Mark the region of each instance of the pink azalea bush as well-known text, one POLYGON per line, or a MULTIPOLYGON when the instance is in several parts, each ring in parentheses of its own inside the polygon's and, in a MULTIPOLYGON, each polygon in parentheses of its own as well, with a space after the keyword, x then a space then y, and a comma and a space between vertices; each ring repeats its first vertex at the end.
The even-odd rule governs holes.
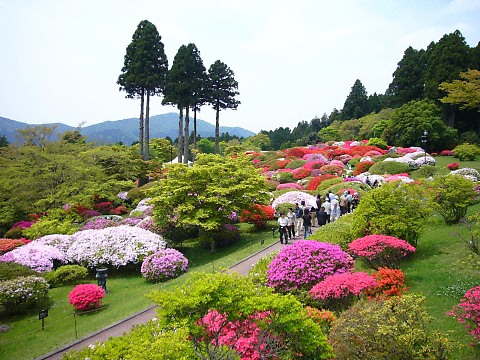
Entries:
MULTIPOLYGON (((456 318, 460 323, 464 324, 466 329, 469 330, 469 334, 480 344, 480 286, 476 286, 466 292, 464 296, 460 301, 460 303, 453 308, 450 312, 447 312, 447 316, 452 316, 456 318)), ((473 345, 473 343, 469 345, 473 345)))
POLYGON ((179 276, 187 270, 188 262, 187 258, 180 252, 174 249, 166 249, 158 251, 154 254, 148 256, 143 260, 141 268, 141 273, 148 281, 162 282, 179 276))
POLYGON ((451 170, 456 170, 460 168, 460 164, 456 162, 452 163, 451 163, 447 165, 448 169, 451 170))
POLYGON ((309 291, 309 295, 313 298, 318 300, 322 300, 326 307, 331 309, 332 307, 344 309, 351 305, 356 297, 358 298, 364 290, 375 287, 377 283, 372 276, 364 272, 348 272, 344 273, 337 273, 327 277, 322 281, 318 283, 309 291))
POLYGON ((69 301, 74 307, 77 310, 86 310, 93 309, 97 308, 101 306, 101 300, 105 295, 105 291, 100 286, 93 284, 80 284, 75 287, 68 295, 69 301))
POLYGON ((269 312, 259 312, 242 321, 229 321, 226 315, 218 312, 217 310, 211 310, 197 322, 197 325, 204 327, 212 343, 216 345, 224 345, 236 351, 242 360, 259 359, 270 358, 271 352, 267 344, 274 342, 277 343, 279 339, 267 331, 262 330, 254 321, 263 320, 268 317, 269 312))
POLYGON ((303 190, 303 188, 300 184, 296 183, 283 183, 285 184, 281 184, 277 185, 276 190, 291 189, 299 190, 303 190))
POLYGON ((380 267, 397 268, 400 260, 412 254, 417 250, 414 247, 404 240, 390 236, 380 235, 370 235, 356 239, 348 245, 348 249, 349 253, 356 258, 362 258, 371 268, 376 269, 380 267))
POLYGON ((8 252, 0 257, 0 262, 13 262, 30 267, 32 269, 38 272, 45 272, 53 270, 54 261, 64 262, 65 258, 61 251, 52 246, 40 244, 34 241, 8 252))
POLYGON ((289 291, 293 289, 308 289, 318 282, 333 274, 347 272, 353 267, 354 261, 348 254, 341 250, 340 246, 328 243, 306 240, 300 240, 289 246, 284 247, 271 263, 268 265, 267 275, 268 285, 279 291, 289 291))

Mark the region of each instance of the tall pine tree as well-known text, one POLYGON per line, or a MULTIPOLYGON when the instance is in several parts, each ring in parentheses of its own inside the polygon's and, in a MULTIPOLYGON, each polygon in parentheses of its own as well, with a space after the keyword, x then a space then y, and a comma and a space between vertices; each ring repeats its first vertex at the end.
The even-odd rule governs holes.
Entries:
POLYGON ((351 91, 346 100, 343 108, 341 112, 342 118, 344 120, 353 119, 357 119, 369 113, 369 104, 368 99, 367 92, 365 88, 359 79, 357 79, 351 89, 351 91))

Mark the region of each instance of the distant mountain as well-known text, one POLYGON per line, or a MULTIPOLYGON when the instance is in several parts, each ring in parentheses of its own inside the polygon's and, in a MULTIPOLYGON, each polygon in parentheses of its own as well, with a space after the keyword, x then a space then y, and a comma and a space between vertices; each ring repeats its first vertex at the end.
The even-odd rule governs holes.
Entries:
MULTIPOLYGON (((138 140, 139 122, 139 118, 131 118, 127 119, 112 121, 108 121, 80 128, 82 135, 86 136, 88 142, 95 142, 99 144, 111 144, 120 141, 126 145, 129 145, 138 140)), ((168 113, 150 117, 150 138, 163 138, 168 136, 173 139, 178 137, 178 113, 168 113)), ((14 143, 18 140, 17 135, 17 130, 36 125, 24 123, 1 117, 0 118, 0 136, 5 135, 7 139, 10 143, 14 143)), ((203 138, 215 136, 215 126, 203 120, 197 119, 197 133, 203 138)), ((254 132, 238 127, 234 127, 220 126, 220 134, 225 133, 235 136, 247 138, 256 134, 254 132)), ((49 126, 56 126, 52 140, 56 140, 58 136, 68 130, 74 130, 77 128, 63 124, 57 123, 55 124, 41 124, 49 126)), ((190 125, 190 131, 193 131, 193 118, 191 118, 190 125)))

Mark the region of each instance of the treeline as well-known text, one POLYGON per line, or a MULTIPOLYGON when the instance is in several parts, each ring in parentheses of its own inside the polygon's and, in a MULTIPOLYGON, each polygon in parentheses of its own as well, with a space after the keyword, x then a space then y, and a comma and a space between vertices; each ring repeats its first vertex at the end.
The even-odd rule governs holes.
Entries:
POLYGON ((480 125, 479 106, 479 88, 480 78, 474 69, 480 69, 480 42, 476 47, 470 48, 459 30, 445 35, 437 42, 431 42, 426 49, 418 50, 408 47, 394 72, 392 81, 384 94, 368 94, 360 79, 356 80, 341 110, 333 109, 330 115, 325 114, 320 118, 299 122, 295 128, 283 127, 268 131, 263 130, 259 133, 267 135, 270 140, 269 149, 275 150, 311 144, 319 141, 340 140, 359 140, 372 137, 380 137, 392 145, 407 146, 420 145, 422 134, 427 131, 431 145, 451 145, 460 142, 479 142, 480 125), (411 111, 421 118, 413 119, 411 111))

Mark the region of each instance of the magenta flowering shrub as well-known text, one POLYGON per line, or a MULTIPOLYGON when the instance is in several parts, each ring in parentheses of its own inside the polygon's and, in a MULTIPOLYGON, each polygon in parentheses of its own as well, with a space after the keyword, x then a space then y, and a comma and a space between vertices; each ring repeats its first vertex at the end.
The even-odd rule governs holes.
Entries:
POLYGON ((452 150, 442 150, 440 154, 443 156, 452 156, 454 155, 452 150))
POLYGON ((143 220, 140 218, 132 218, 128 217, 130 218, 126 218, 118 222, 117 225, 122 225, 135 226, 143 220))
MULTIPOLYGON (((469 330, 468 332, 479 344, 480 340, 480 286, 476 286, 466 292, 464 296, 460 301, 460 303, 453 308, 450 312, 447 312, 447 316, 452 316, 456 318, 460 323, 464 324, 466 329, 469 330)), ((473 343, 469 345, 473 345, 473 343)))
POLYGON ((89 221, 84 225, 82 227, 80 230, 88 230, 93 229, 97 230, 102 229, 113 226, 114 226, 118 225, 112 220, 101 218, 96 218, 89 221))
POLYGON ((303 190, 303 188, 300 184, 296 183, 283 183, 285 184, 280 184, 276 186, 276 190, 290 189, 303 190))
POLYGON ((97 285, 93 284, 80 284, 75 287, 68 295, 69 301, 74 307, 77 310, 86 310, 93 309, 97 308, 101 306, 101 300, 105 295, 104 289, 97 285))
POLYGON ((32 269, 38 272, 42 272, 51 271, 54 266, 54 261, 63 262, 64 260, 64 255, 56 248, 52 246, 46 245, 34 241, 21 247, 15 249, 1 256, 0 257, 0 261, 5 262, 13 262, 30 267, 32 269))
POLYGON ((141 269, 141 273, 148 281, 162 282, 179 276, 187 270, 188 262, 187 258, 180 252, 174 249, 163 249, 145 258, 142 263, 141 269))
POLYGON ((309 295, 315 299, 322 300, 325 306, 330 309, 334 308, 338 309, 339 308, 343 309, 347 308, 361 295, 364 290, 375 287, 377 283, 375 279, 370 275, 364 272, 348 272, 344 273, 337 273, 330 276, 318 283, 309 291, 309 295))
POLYGON ((267 275, 268 285, 279 291, 288 291, 294 289, 310 289, 313 285, 329 276, 334 274, 347 272, 353 267, 354 263, 353 259, 346 252, 342 251, 339 245, 308 240, 300 240, 289 246, 284 247, 271 263, 268 265, 267 275))
POLYGON ((449 170, 456 170, 460 168, 460 164, 456 162, 455 162, 448 164, 447 167, 449 170))
POLYGON ((100 216, 101 214, 101 213, 95 210, 85 210, 85 211, 81 213, 82 217, 85 219, 91 218, 96 216, 100 216))
POLYGON ((394 269, 398 268, 399 261, 412 254, 417 250, 414 247, 404 240, 390 236, 380 235, 369 235, 364 237, 356 239, 348 245, 348 249, 349 253, 356 258, 360 258, 364 260, 370 268, 377 269, 380 267, 386 267, 394 269))

